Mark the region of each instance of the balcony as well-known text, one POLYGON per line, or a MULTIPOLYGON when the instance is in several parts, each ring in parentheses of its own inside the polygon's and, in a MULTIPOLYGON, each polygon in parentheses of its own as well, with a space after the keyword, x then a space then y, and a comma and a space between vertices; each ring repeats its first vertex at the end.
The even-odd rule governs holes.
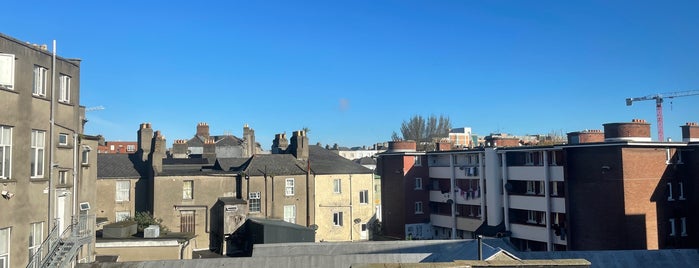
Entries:
MULTIPOLYGON (((545 171, 544 166, 512 166, 508 168, 508 180, 521 180, 526 181, 535 179, 538 180, 543 180, 545 177, 545 171)), ((549 166, 550 178, 551 181, 563 181, 564 179, 563 166, 549 166)))
POLYGON ((511 223, 510 226, 510 230, 512 233, 512 237, 529 240, 543 242, 547 242, 547 231, 546 227, 537 226, 521 224, 511 223))
MULTIPOLYGON (((532 195, 509 195, 510 207, 512 209, 532 210, 541 211, 546 211, 546 199, 544 196, 532 195)), ((565 213, 565 198, 561 197, 551 197, 551 212, 565 213)))
POLYGON ((438 178, 445 179, 451 178, 451 168, 448 166, 431 166, 430 165, 429 170, 430 177, 434 178, 438 178))
POLYGON ((459 217, 456 218, 457 222, 457 229, 461 230, 465 230, 471 232, 475 232, 478 228, 483 222, 481 219, 459 217))
POLYGON ((451 228, 453 224, 453 220, 452 220, 451 216, 441 215, 435 214, 431 214, 430 217, 431 222, 433 226, 436 226, 446 228, 451 228))
POLYGON ((454 198, 457 204, 468 205, 481 205, 481 197, 474 197, 470 195, 467 191, 462 191, 452 196, 449 192, 443 193, 440 191, 436 191, 432 190, 434 191, 430 191, 430 201, 432 202, 447 203, 448 200, 454 198))

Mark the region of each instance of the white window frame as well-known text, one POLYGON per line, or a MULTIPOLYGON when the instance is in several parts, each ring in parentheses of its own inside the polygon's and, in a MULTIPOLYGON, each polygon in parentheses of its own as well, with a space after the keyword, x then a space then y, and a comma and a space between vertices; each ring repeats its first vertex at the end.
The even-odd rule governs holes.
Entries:
POLYGON ((184 180, 183 182, 182 195, 182 199, 185 200, 190 200, 194 199, 193 192, 194 194, 194 181, 192 180, 184 180))
POLYGON ((59 90, 59 101, 62 102, 66 103, 70 103, 70 97, 71 81, 71 77, 67 75, 63 74, 60 74, 59 81, 60 81, 59 90))
POLYGON ((67 146, 68 144, 68 134, 64 133, 59 133, 58 144, 58 145, 63 146, 67 146))
POLYGON ((294 196, 295 192, 295 179, 293 178, 287 178, 285 181, 285 196, 294 196))
POLYGON ((296 223, 296 206, 294 205, 285 205, 284 208, 284 221, 291 223, 296 223))
POLYGON ((369 191, 367 190, 361 190, 359 193, 359 203, 362 204, 368 204, 369 202, 369 197, 368 195, 369 191))
POLYGON ((136 146, 132 144, 128 145, 127 146, 127 152, 135 152, 136 150, 136 146))
POLYGON ((667 200, 670 201, 674 201, 675 199, 673 197, 672 183, 670 182, 667 183, 668 187, 668 196, 667 200))
POLYGON ((83 149, 82 154, 82 159, 81 163, 87 165, 85 164, 89 164, 89 152, 91 152, 87 149, 83 149))
POLYGON ((420 160, 422 160, 421 156, 417 155, 415 156, 414 157, 414 166, 422 166, 422 161, 420 160))
POLYGON ((679 190, 680 194, 678 198, 680 200, 684 200, 686 199, 684 195, 683 186, 683 182, 679 182, 678 184, 679 186, 679 190))
POLYGON ((422 182, 422 178, 420 177, 416 177, 415 180, 415 188, 413 189, 417 190, 421 190, 423 189, 422 182))
POLYGON ((32 130, 31 135, 31 171, 30 178, 41 178, 44 176, 45 156, 45 148, 46 132, 39 130, 32 130))
POLYGON ((551 196, 558 196, 558 188, 557 190, 558 182, 556 181, 552 181, 552 183, 551 188, 552 186, 551 192, 551 196))
POLYGON ((0 87, 11 90, 14 90, 14 83, 15 61, 15 54, 10 54, 0 53, 0 66, 7 65, 7 68, 0 68, 5 73, 0 73, 0 87))
POLYGON ((260 213, 261 211, 261 193, 259 192, 250 192, 248 195, 249 212, 252 213, 260 213))
POLYGON ((424 213, 423 208, 423 203, 421 201, 417 201, 416 203, 415 201, 414 213, 417 214, 422 214, 424 213))
POLYGON ((117 202, 121 202, 130 201, 130 195, 131 181, 127 180, 117 180, 116 183, 116 188, 115 201, 117 202))
POLYGON ((534 164, 533 159, 533 153, 531 152, 525 152, 525 165, 532 165, 534 164))
POLYGON ((526 189, 526 194, 531 195, 536 195, 536 181, 526 181, 527 191, 526 189))
POLYGON ((34 77, 33 84, 32 93, 34 96, 38 96, 45 97, 46 95, 48 79, 48 69, 44 67, 35 64, 34 69, 34 77))
POLYGON ((534 224, 538 223, 537 222, 537 215, 536 211, 528 210, 527 213, 528 214, 527 223, 534 224))
POLYGON ((123 221, 131 217, 131 215, 130 211, 116 211, 115 214, 115 222, 118 222, 123 221))
POLYGON ((343 226, 343 212, 334 212, 333 215, 333 225, 336 226, 343 226))
POLYGON ((684 237, 688 236, 686 226, 686 217, 682 217, 681 220, 681 231, 680 235, 684 237))
POLYGON ((0 179, 10 179, 11 174, 12 160, 12 127, 0 125, 0 179))
POLYGON ((30 260, 32 256, 38 252, 43 241, 44 233, 44 222, 36 222, 30 224, 29 237, 29 245, 28 249, 29 253, 30 260))
POLYGON ((341 194, 342 192, 342 180, 340 179, 334 179, 333 182, 333 193, 337 194, 341 194))
POLYGON ((668 235, 673 236, 677 235, 676 234, 675 225, 675 220, 674 218, 670 218, 669 220, 670 226, 670 234, 668 235))
POLYGON ((59 170, 58 173, 58 184, 61 185, 67 185, 68 183, 68 171, 66 170, 59 170))
POLYGON ((0 268, 7 268, 11 267, 10 264, 11 234, 11 227, 7 227, 9 228, 0 228, 0 238, 4 238, 6 240, 0 239, 0 243, 2 243, 5 245, 0 248, 1 249, 4 247, 4 251, 0 251, 0 263, 4 263, 4 265, 0 266, 0 268))

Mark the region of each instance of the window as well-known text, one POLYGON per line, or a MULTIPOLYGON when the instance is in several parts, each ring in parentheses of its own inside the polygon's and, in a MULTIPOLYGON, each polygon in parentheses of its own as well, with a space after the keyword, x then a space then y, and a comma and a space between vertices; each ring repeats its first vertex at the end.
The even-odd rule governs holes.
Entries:
POLYGON ((423 188, 422 185, 422 178, 415 178, 415 188, 413 189, 417 190, 421 190, 423 188))
POLYGON ((528 216, 527 221, 527 223, 533 223, 533 224, 537 223, 536 211, 530 211, 532 210, 528 211, 527 212, 528 216))
POLYGON ((285 195, 288 196, 293 196, 295 192, 294 185, 295 183, 294 178, 287 178, 285 181, 285 195))
POLYGON ((191 180, 187 180, 183 182, 182 200, 183 199, 193 199, 193 188, 194 182, 191 180))
POLYGON ((82 154, 82 161, 81 163, 86 165, 89 164, 89 154, 90 150, 88 149, 83 149, 82 154))
POLYGON ((415 201, 415 214, 423 214, 423 205, 421 201, 417 201, 416 203, 415 201))
POLYGON ((59 79, 60 83, 59 88, 59 101, 67 103, 71 102, 70 101, 70 91, 71 77, 63 74, 61 74, 59 79))
POLYGON ((558 183, 557 181, 553 181, 552 184, 552 191, 551 196, 558 196, 558 183))
POLYGON ((48 73, 46 68, 39 66, 34 66, 34 71, 33 92, 32 90, 33 95, 38 96, 45 96, 46 94, 47 80, 48 73))
POLYGON ((686 217, 682 217, 681 220, 681 233, 680 235, 684 237, 685 236, 687 236, 686 223, 686 217))
POLYGON ((667 200, 670 201, 674 201, 674 200, 672 192, 672 183, 670 182, 667 183, 668 187, 668 196, 667 200))
POLYGON ((334 226, 343 226, 343 212, 337 212, 333 213, 333 222, 334 226))
POLYGON ((673 236, 677 235, 676 234, 675 227, 675 220, 676 219, 672 218, 670 220, 669 218, 670 228, 670 234, 668 235, 673 236))
POLYGON ((5 126, 0 126, 0 179, 9 179, 10 177, 11 166, 11 162, 12 156, 11 158, 12 136, 12 128, 5 126))
POLYGON ((66 170, 62 170, 58 172, 58 184, 63 185, 64 185, 68 184, 68 180, 67 176, 68 172, 66 170))
POLYGON ((525 153, 525 165, 533 165, 533 153, 529 152, 530 153, 525 153))
POLYGON ((419 156, 414 156, 414 166, 422 166, 421 161, 421 157, 419 156))
POLYGON ((284 221, 291 223, 296 223, 296 206, 294 205, 285 205, 284 208, 284 221))
POLYGON ((31 223, 30 227, 29 240, 29 258, 31 259, 32 256, 38 252, 40 247, 43 240, 43 228, 44 224, 43 222, 39 222, 37 223, 31 223))
POLYGON ((260 197, 260 192, 253 192, 249 193, 248 201, 249 205, 249 212, 253 213, 254 212, 258 212, 258 214, 261 210, 260 197))
POLYGON ((130 199, 130 181, 121 180, 116 182, 116 201, 129 201, 130 199))
POLYGON ((534 181, 527 181, 527 189, 526 194, 532 195, 536 194, 536 182, 534 181))
POLYGON ((31 178, 43 177, 44 173, 44 155, 45 147, 44 149, 45 139, 45 131, 32 130, 31 137, 31 164, 30 162, 31 170, 31 178))
MULTIPOLYGON (((0 87, 12 90, 14 89, 14 73, 15 55, 11 54, 4 54, 0 53, 0 87)), ((4 268, 2 261, 0 261, 0 268, 4 268)), ((2 254, 0 251, 0 256, 2 254)))
POLYGON ((131 217, 130 211, 117 211, 115 216, 115 222, 119 222, 127 220, 131 217))
POLYGON ((58 140, 59 145, 63 146, 67 146, 68 144, 68 134, 62 133, 60 133, 59 136, 59 142, 58 140))
POLYGON ((679 190, 680 194, 678 198, 680 200, 685 200, 683 188, 683 182, 679 182, 678 185, 679 183, 679 190))
POLYGON ((368 190, 363 190, 359 192, 359 203, 362 204, 368 204, 368 190))
POLYGON ((334 179, 333 184, 334 193, 341 193, 341 179, 334 179))
POLYGON ((180 211, 180 232, 185 233, 195 233, 195 211, 191 210, 183 210, 185 211, 180 211))
POLYGON ((5 229, 0 229, 0 268, 9 268, 10 266, 10 254, 9 256, 10 248, 10 228, 3 228, 5 229))
POLYGON ((136 145, 127 145, 127 150, 128 152, 132 152, 136 151, 135 146, 136 145))

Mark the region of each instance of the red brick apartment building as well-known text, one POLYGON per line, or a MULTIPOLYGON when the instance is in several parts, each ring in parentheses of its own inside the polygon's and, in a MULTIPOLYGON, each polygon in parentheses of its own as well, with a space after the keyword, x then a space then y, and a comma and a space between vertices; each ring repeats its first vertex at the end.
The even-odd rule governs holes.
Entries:
MULTIPOLYGON (((509 237, 511 242, 523 250, 587 250, 693 248, 699 247, 699 218, 696 212, 699 204, 699 185, 696 181, 699 176, 699 125, 692 123, 682 126, 683 138, 682 142, 653 142, 650 137, 650 125, 641 119, 630 122, 605 124, 604 131, 596 130, 568 133, 568 144, 552 146, 502 146, 503 142, 491 142, 492 147, 470 150, 425 152, 429 180, 428 201, 429 224, 424 224, 435 238, 470 238, 478 234, 509 237)), ((385 222, 390 216, 384 212, 397 210, 410 211, 415 199, 401 201, 402 196, 391 194, 401 188, 404 192, 415 191, 409 183, 414 178, 405 176, 402 184, 381 184, 388 189, 382 196, 385 222)), ((398 168, 397 163, 385 160, 396 157, 395 153, 380 156, 379 173, 399 182, 398 174, 391 176, 387 173, 398 168)), ((403 228, 399 223, 384 224, 384 232, 392 234, 403 232, 415 221, 405 221, 403 228)))
POLYGON ((136 152, 137 148, 137 142, 133 141, 134 142, 128 141, 108 141, 103 145, 98 146, 98 153, 121 154, 131 154, 136 152))

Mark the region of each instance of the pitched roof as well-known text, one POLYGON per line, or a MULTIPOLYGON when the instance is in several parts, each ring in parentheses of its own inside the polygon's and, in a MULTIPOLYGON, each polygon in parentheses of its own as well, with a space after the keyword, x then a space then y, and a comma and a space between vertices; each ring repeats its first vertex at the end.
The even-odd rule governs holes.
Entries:
POLYGON ((212 136, 215 140, 216 146, 235 146, 242 145, 243 141, 243 140, 235 136, 231 135, 225 135, 221 136, 212 136))
POLYGON ((214 163, 214 169, 226 171, 235 171, 240 170, 242 166, 246 164, 250 159, 251 158, 218 158, 217 157, 215 165, 214 163))
POLYGON ((97 161, 97 177, 102 179, 107 178, 136 178, 145 177, 147 166, 136 154, 98 154, 97 161))
POLYGON ((297 160, 292 154, 279 154, 263 155, 259 155, 255 155, 249 159, 249 161, 241 168, 245 173, 251 176, 276 175, 299 175, 306 174, 306 170, 303 168, 306 166, 305 162, 297 160))
POLYGON ((336 153, 317 145, 311 145, 309 148, 309 157, 311 169, 315 174, 362 174, 373 173, 371 170, 343 157, 336 153))

